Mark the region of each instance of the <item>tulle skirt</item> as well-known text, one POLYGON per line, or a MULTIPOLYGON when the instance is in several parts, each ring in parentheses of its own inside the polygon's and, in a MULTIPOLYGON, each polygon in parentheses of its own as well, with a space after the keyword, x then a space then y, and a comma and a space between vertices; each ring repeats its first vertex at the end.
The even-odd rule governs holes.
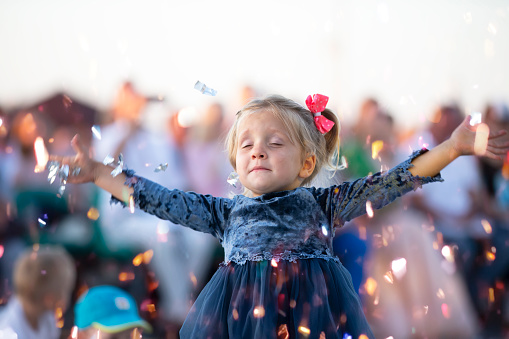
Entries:
POLYGON ((332 260, 316 259, 301 259, 296 262, 284 261, 249 261, 243 265, 232 263, 220 267, 198 297, 187 317, 180 332, 181 338, 301 338, 355 338, 374 338, 363 312, 359 297, 354 290, 350 274, 341 264, 332 260))

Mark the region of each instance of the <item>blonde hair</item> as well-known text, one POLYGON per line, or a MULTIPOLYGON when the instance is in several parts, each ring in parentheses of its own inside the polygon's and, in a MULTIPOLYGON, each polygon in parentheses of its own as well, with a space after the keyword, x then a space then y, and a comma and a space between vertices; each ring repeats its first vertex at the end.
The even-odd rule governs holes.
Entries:
POLYGON ((316 157, 316 164, 312 175, 307 178, 302 182, 302 186, 309 184, 325 164, 335 168, 334 161, 335 154, 339 149, 339 122, 335 114, 327 108, 321 114, 335 123, 330 131, 325 134, 320 133, 314 123, 313 115, 310 111, 294 101, 279 95, 271 95, 264 98, 251 100, 236 114, 236 118, 228 133, 226 140, 226 147, 231 165, 236 171, 236 165, 237 141, 238 135, 237 131, 241 122, 245 117, 260 111, 267 111, 272 113, 276 118, 280 119, 289 135, 291 142, 301 147, 303 159, 314 154, 316 157))
POLYGON ((39 248, 26 250, 16 261, 14 269, 14 275, 13 279, 15 292, 18 297, 36 303, 41 303, 44 297, 49 294, 56 295, 68 289, 67 293, 71 293, 76 277, 76 271, 74 263, 69 254, 62 248, 58 246, 40 246, 39 248))

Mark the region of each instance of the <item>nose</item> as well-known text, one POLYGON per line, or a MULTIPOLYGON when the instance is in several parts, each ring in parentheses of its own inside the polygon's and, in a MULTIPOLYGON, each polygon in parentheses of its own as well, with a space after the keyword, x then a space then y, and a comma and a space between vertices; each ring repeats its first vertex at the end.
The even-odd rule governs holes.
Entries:
POLYGON ((268 156, 267 155, 265 151, 262 147, 258 146, 256 146, 252 148, 252 151, 251 156, 252 160, 259 159, 264 159, 268 156))

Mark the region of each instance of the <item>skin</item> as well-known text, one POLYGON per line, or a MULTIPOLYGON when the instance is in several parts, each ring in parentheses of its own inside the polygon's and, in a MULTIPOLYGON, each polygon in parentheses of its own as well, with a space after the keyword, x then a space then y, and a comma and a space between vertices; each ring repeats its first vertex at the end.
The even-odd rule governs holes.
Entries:
MULTIPOLYGON (((295 159, 300 158, 290 145, 286 145, 293 155, 290 165, 281 160, 284 155, 277 150, 269 148, 267 139, 271 131, 262 131, 263 124, 267 129, 275 125, 264 124, 261 118, 255 118, 257 114, 263 115, 264 111, 253 114, 253 126, 247 123, 241 124, 240 138, 245 131, 255 137, 254 151, 246 154, 242 153, 238 154, 240 157, 237 170, 242 172, 241 182, 257 195, 284 189, 288 190, 298 187, 304 178, 310 175, 314 169, 315 160, 314 155, 302 160, 300 169, 295 159), (249 174, 248 159, 268 167, 267 174, 261 171, 252 176, 252 181, 249 174), (280 165, 289 166, 288 170, 280 169, 280 165), (279 184, 276 179, 285 179, 279 184), (289 177, 283 178, 282 171, 289 177), (267 159, 262 158, 266 153, 267 159), (270 187, 269 182, 275 186, 270 187), (268 161, 270 156, 272 162, 268 161)), ((477 128, 482 125, 470 126, 468 117, 458 126, 449 138, 436 147, 416 158, 412 162, 413 166, 409 170, 413 175, 422 176, 433 176, 437 174, 446 166, 460 156, 475 154, 474 145, 477 128)), ((123 200, 135 191, 124 185, 126 177, 122 174, 112 177, 111 172, 114 167, 91 160, 88 149, 81 143, 78 134, 70 141, 77 155, 70 157, 50 156, 50 160, 58 161, 71 167, 80 167, 82 172, 77 176, 70 176, 68 183, 79 183, 92 182, 117 198, 123 200)), ((508 133, 504 129, 495 133, 491 132, 486 138, 487 146, 482 155, 495 160, 504 160, 509 150, 509 142, 500 141, 500 137, 508 133)))
POLYGON ((247 116, 238 127, 238 134, 236 160, 236 168, 240 182, 256 196, 267 193, 294 189, 301 186, 303 180, 312 174, 316 163, 316 157, 312 155, 302 159, 302 149, 293 143, 285 130, 283 123, 270 112, 263 111, 247 116))

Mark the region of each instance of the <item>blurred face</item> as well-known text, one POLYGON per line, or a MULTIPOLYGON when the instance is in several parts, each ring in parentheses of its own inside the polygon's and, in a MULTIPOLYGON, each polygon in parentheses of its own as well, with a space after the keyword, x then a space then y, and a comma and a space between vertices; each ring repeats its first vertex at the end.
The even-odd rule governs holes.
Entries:
POLYGON ((281 121, 268 111, 260 111, 247 116, 240 123, 238 129, 236 160, 236 170, 243 185, 257 196, 267 193, 294 189, 300 186, 303 180, 310 175, 314 169, 315 161, 314 155, 303 160, 301 148, 292 143, 281 121))

